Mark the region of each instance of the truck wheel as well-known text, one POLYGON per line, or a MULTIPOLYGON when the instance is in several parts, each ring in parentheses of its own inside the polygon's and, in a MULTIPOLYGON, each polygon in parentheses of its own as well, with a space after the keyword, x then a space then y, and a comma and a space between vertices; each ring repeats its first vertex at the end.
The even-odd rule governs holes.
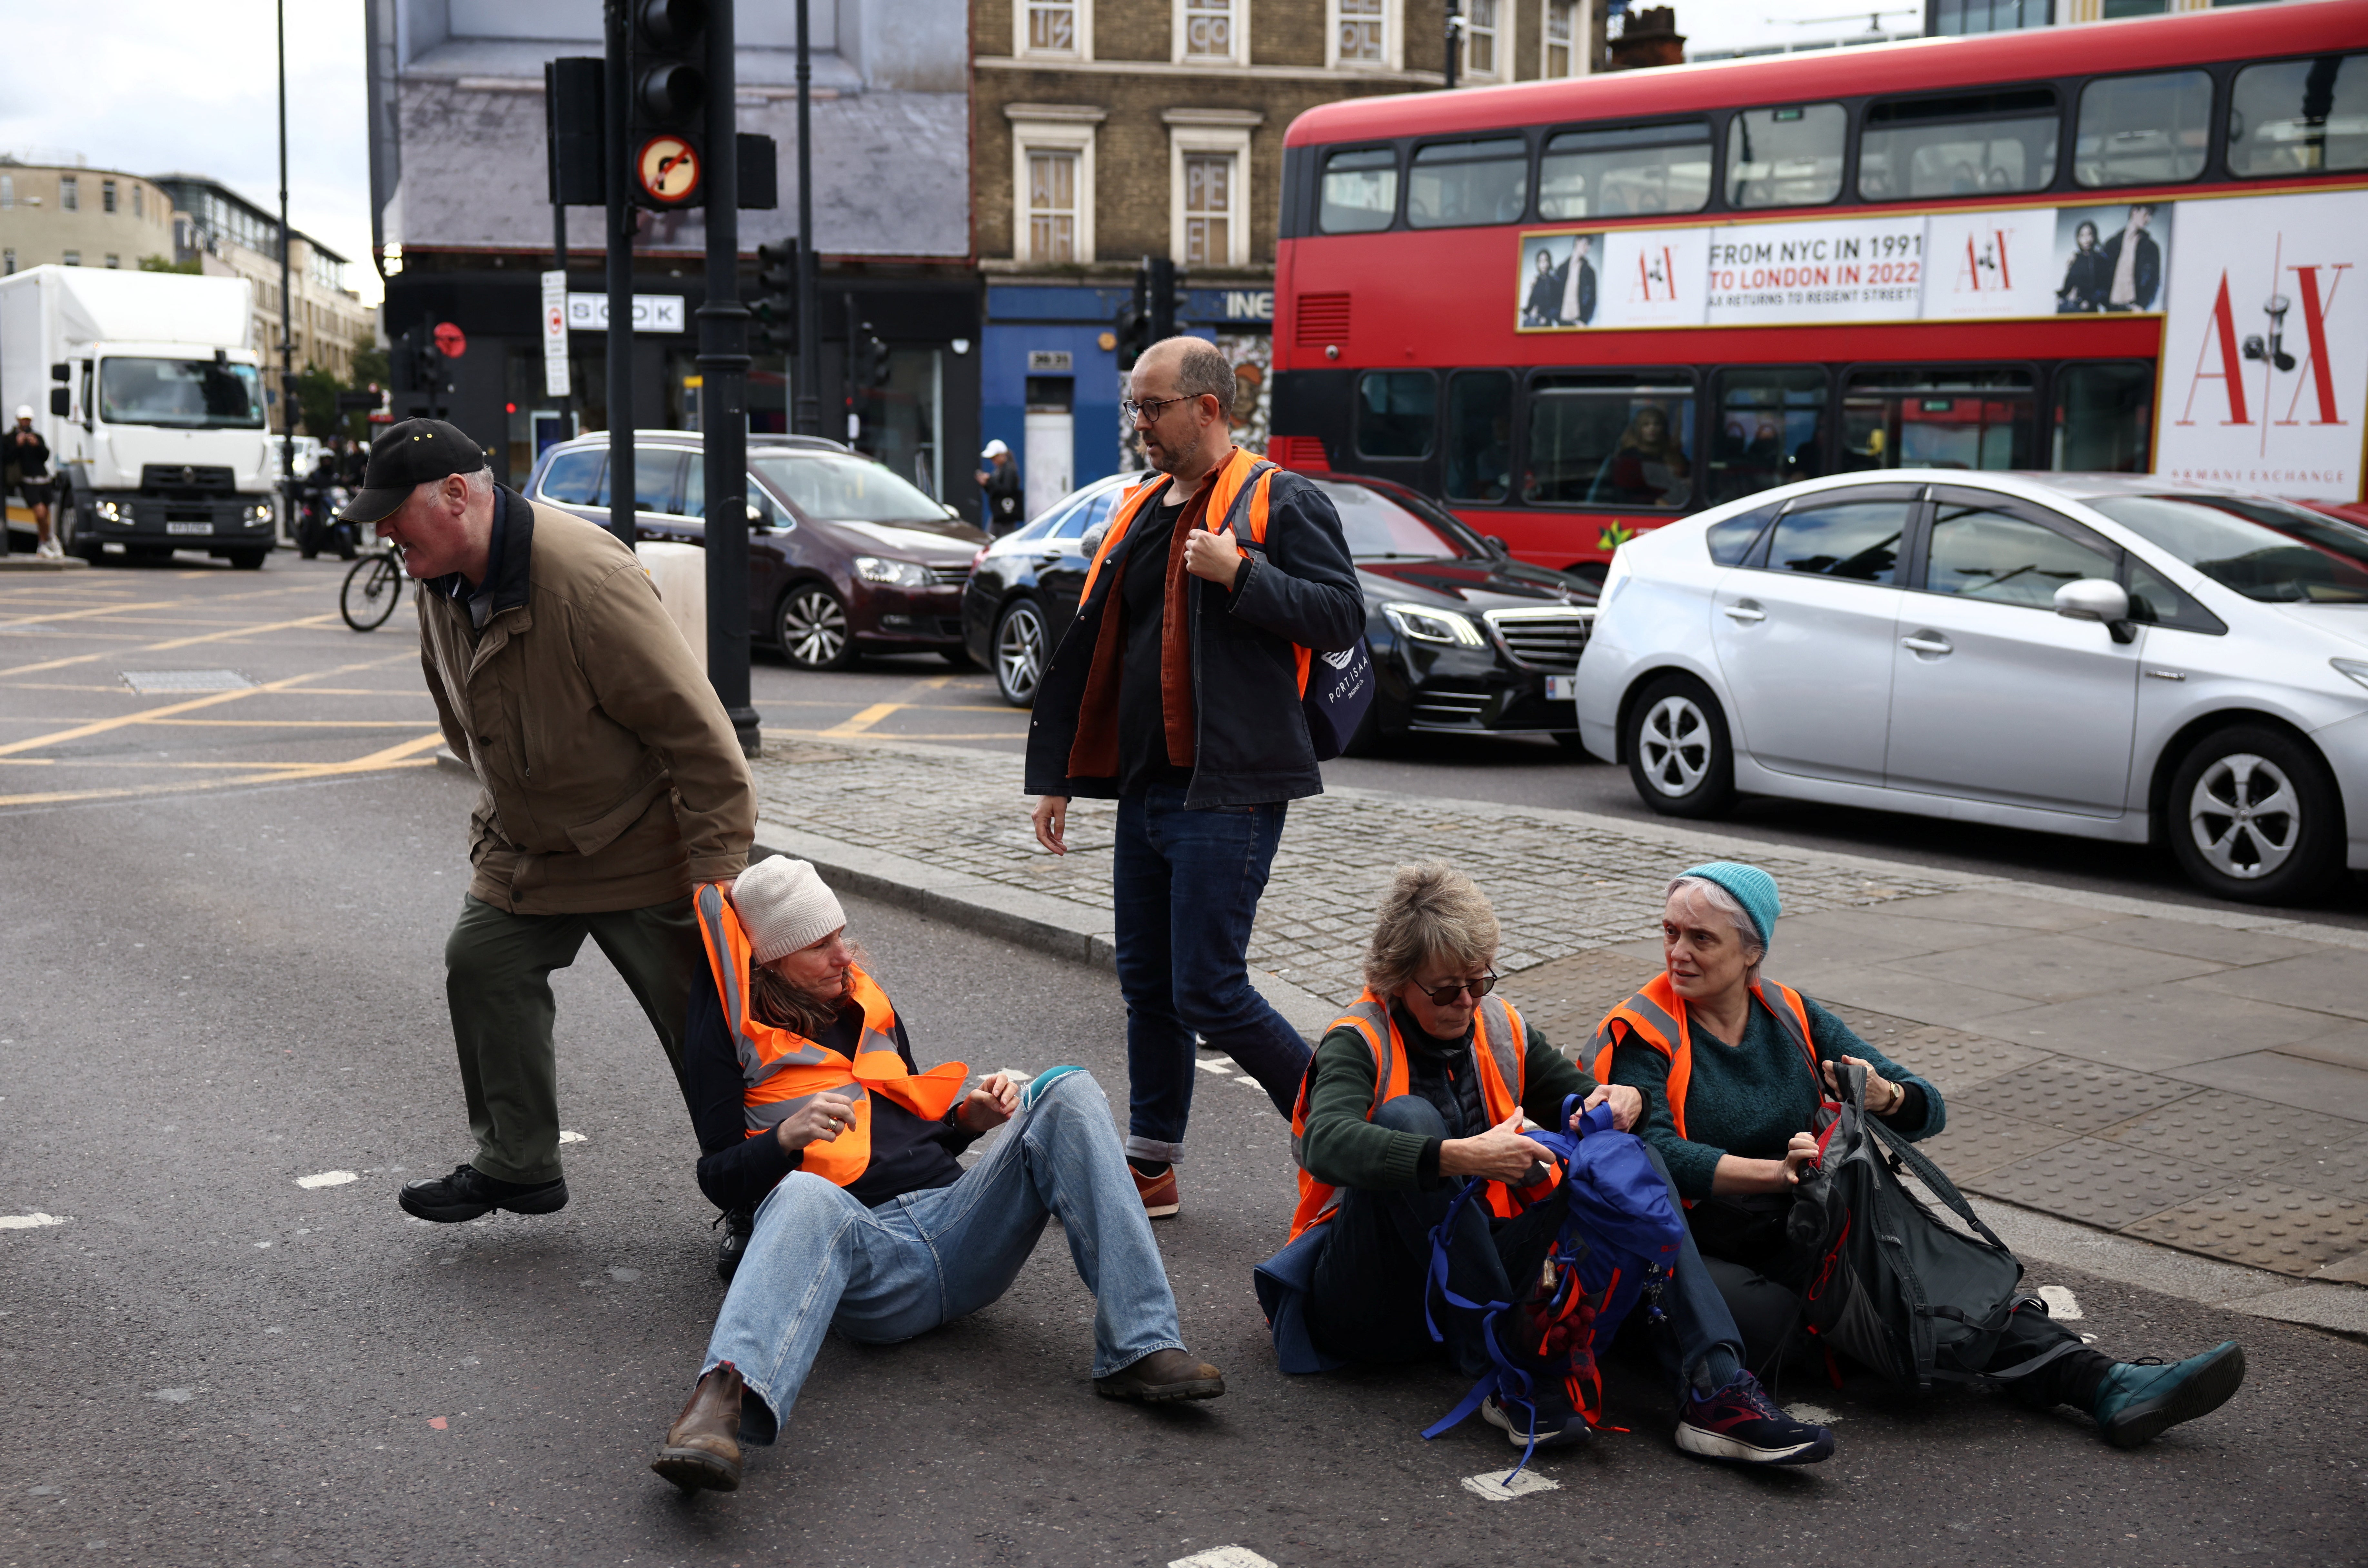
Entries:
POLYGON ((1654 680, 1635 698, 1627 719, 1623 747, 1634 786, 1641 800, 1655 812, 1685 819, 1722 816, 1734 803, 1733 760, 1728 729, 1719 704, 1704 684, 1691 675, 1672 671, 1654 680))
POLYGON ((2310 749, 2285 733, 2263 725, 2238 724, 2208 735, 2187 755, 2172 778, 2166 808, 2166 828, 2175 858, 2189 879, 2214 896, 2247 903, 2299 903, 2323 892, 2342 871, 2345 831, 2340 797, 2321 760, 2310 749))
POLYGON ((250 571, 262 569, 269 551, 263 549, 248 549, 227 551, 227 557, 233 569, 250 571))

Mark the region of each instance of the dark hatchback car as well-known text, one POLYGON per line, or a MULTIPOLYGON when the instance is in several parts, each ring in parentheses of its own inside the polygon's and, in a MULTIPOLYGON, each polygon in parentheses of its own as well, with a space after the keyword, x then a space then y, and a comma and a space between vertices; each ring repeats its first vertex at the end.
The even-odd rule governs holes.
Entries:
MULTIPOLYGON (((1577 748, 1574 674, 1595 614, 1596 589, 1584 578, 1514 561, 1436 504, 1393 482, 1359 476, 1311 476, 1337 506, 1369 608, 1367 638, 1377 676, 1376 699, 1351 752, 1411 732, 1551 734, 1567 747, 1577 748)), ((1119 475, 1090 483, 980 552, 962 598, 962 621, 970 654, 992 668, 1005 700, 1022 708, 1031 703, 1047 658, 1074 617, 1086 570, 1117 506, 1137 475, 1119 475)))
MULTIPOLYGON (((959 609, 962 585, 985 534, 883 465, 823 437, 753 434, 748 437, 749 579, 752 637, 774 644, 793 666, 815 670, 844 668, 861 653, 937 652, 951 663, 966 664, 959 609)), ((696 432, 643 431, 635 435, 634 480, 638 539, 704 545, 705 473, 701 437, 696 432)), ((529 497, 605 525, 609 521, 608 434, 599 432, 552 446, 538 462, 525 491, 529 497)))

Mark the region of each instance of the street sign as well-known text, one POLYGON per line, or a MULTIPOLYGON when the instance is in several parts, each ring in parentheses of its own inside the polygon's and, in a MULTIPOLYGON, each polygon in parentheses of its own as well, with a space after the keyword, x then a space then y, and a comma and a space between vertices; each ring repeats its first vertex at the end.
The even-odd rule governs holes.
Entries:
POLYGON ((571 372, 568 354, 567 278, 564 271, 552 270, 541 274, 541 318, 546 396, 565 397, 571 394, 571 372))
POLYGON ((466 352, 466 340, 462 330, 452 323, 440 323, 433 328, 433 338, 437 348, 447 359, 461 358, 466 352))
MULTIPOLYGON (((684 296, 636 295, 632 296, 632 330, 637 333, 683 333, 686 329, 687 313, 684 296)), ((566 294, 566 324, 571 330, 606 332, 609 319, 608 297, 601 293, 573 291, 566 294)))
POLYGON ((643 192, 654 201, 671 207, 688 202, 699 190, 701 170, 697 152, 680 136, 669 133, 650 138, 643 146, 635 161, 635 176, 643 192))

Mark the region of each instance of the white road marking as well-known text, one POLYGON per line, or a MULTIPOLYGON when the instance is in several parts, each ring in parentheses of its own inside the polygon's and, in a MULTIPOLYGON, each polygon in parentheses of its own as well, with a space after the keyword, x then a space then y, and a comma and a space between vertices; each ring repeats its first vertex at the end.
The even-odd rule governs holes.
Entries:
POLYGON ((1246 1085, 1254 1088, 1263 1090, 1263 1086, 1256 1078, 1246 1075, 1233 1080, 1236 1083, 1246 1085))
POLYGON ((1211 1060, 1195 1060, 1195 1065, 1201 1070, 1222 1077, 1227 1077, 1232 1075, 1230 1067, 1225 1062, 1211 1060))
POLYGON ((1225 1545, 1169 1562, 1168 1568, 1278 1568, 1275 1563, 1257 1553, 1238 1545, 1225 1545))
POLYGON ((1509 1486, 1497 1473, 1490 1472, 1464 1477, 1460 1484, 1466 1490, 1491 1502, 1508 1502, 1527 1494, 1559 1490, 1559 1483, 1534 1471, 1525 1469, 1511 1477, 1509 1486))
POLYGON ((179 1403, 190 1402, 194 1396, 194 1390, 183 1388, 167 1388, 153 1392, 148 1397, 161 1402, 179 1403))
POLYGON ((1792 1403, 1783 1408, 1797 1420, 1827 1426, 1843 1418, 1841 1414, 1806 1403, 1792 1403))
POLYGON ((578 1131, 564 1130, 559 1133, 559 1142, 563 1144, 585 1142, 588 1141, 586 1136, 578 1131))
POLYGON ((28 1229, 63 1224, 66 1222, 64 1219, 41 1212, 21 1215, 0 1215, 0 1229, 28 1229))
POLYGON ((2038 1295, 2046 1302, 2051 1318, 2059 1321, 2078 1321, 2085 1317, 2073 1291, 2068 1288, 2052 1285, 2038 1287, 2038 1295))
POLYGON ((359 1176, 357 1173, 346 1170, 333 1170, 295 1179, 301 1188, 313 1189, 342 1185, 358 1181, 359 1176))

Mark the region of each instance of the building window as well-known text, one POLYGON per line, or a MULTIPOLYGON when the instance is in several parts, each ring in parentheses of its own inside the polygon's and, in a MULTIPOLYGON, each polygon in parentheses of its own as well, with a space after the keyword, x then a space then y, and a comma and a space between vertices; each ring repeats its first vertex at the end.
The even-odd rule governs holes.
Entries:
POLYGON ((1251 265, 1249 225, 1250 138, 1263 116, 1255 110, 1174 108, 1163 112, 1170 136, 1171 205, 1169 255, 1185 268, 1244 267, 1251 265))
POLYGON ((133 214, 135 218, 144 218, 144 187, 135 185, 132 188, 132 199, 133 214))
POLYGON ((15 190, 13 176, 0 176, 0 210, 12 210, 16 204, 15 190))
POLYGON ((1464 30, 1464 69, 1467 74, 1476 77, 1496 77, 1498 74, 1498 10, 1500 0, 1468 0, 1464 30))
POLYGON ((60 204, 63 210, 72 211, 79 210, 79 185, 77 176, 64 175, 60 181, 60 204))
POLYGON ((120 256, 116 253, 108 253, 105 257, 104 265, 107 269, 120 269, 120 256))
POLYGON ((1331 0, 1332 15, 1327 46, 1328 64, 1338 66, 1385 67, 1392 64, 1393 42, 1389 22, 1390 0, 1331 0))
POLYGON ((1586 74, 1585 38, 1588 17, 1574 0, 1545 0, 1543 9, 1542 77, 1557 80, 1586 74))
POLYGON ((1029 256, 1034 261, 1066 264, 1079 260, 1076 243, 1078 153, 1065 150, 1030 150, 1028 155, 1029 256))
POLYGON ((0 250, 0 276, 13 275, 17 269, 17 253, 13 248, 0 250))
POLYGON ((1247 62, 1242 51, 1247 37, 1247 0, 1177 0, 1177 33, 1174 58, 1178 62, 1247 62))
POLYGON ((1094 219, 1096 128, 1107 111, 1092 106, 1013 104, 1005 108, 1012 127, 1014 153, 1013 254, 1015 259, 1049 265, 1086 264, 1096 259, 1094 219))
POLYGON ((119 199, 117 183, 114 179, 102 180, 101 193, 103 212, 113 213, 118 210, 119 199))
POLYGON ((1231 153, 1191 153, 1184 156, 1184 263, 1188 267, 1220 267, 1231 264, 1231 219, 1235 161, 1231 153))
POLYGON ((81 263, 81 256, 79 252, 74 250, 69 250, 63 253, 62 265, 68 267, 79 267, 81 263))
POLYGON ((1961 36, 2047 26, 2052 14, 2052 0, 1935 0, 1930 8, 1930 31, 1933 36, 1961 36))
POLYGON ((1047 54, 1083 59, 1091 59, 1090 37, 1092 10, 1090 0, 1023 0, 1014 13, 1019 28, 1014 52, 1023 54, 1047 54))

